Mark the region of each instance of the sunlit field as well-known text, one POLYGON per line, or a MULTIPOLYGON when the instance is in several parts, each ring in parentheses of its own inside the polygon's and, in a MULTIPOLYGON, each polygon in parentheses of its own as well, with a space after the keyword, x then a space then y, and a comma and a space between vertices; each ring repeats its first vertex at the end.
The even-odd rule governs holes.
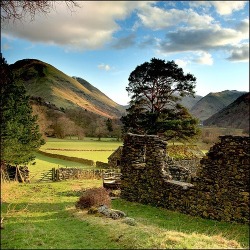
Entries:
POLYGON ((95 138, 85 138, 84 140, 70 139, 60 139, 48 138, 46 144, 42 146, 40 150, 49 153, 81 158, 92 160, 96 162, 97 161, 108 162, 108 158, 118 147, 122 145, 122 142, 118 142, 112 138, 102 138, 100 142, 95 138))

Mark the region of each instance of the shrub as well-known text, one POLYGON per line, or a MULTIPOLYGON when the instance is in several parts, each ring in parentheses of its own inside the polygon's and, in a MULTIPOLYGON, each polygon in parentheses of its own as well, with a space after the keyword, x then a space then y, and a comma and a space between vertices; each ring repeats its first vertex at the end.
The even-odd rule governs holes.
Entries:
POLYGON ((109 193, 105 188, 101 187, 99 188, 93 188, 86 190, 76 203, 76 208, 83 209, 85 209, 93 207, 98 207, 102 205, 107 205, 105 206, 110 207, 111 205, 111 199, 109 195, 109 193))

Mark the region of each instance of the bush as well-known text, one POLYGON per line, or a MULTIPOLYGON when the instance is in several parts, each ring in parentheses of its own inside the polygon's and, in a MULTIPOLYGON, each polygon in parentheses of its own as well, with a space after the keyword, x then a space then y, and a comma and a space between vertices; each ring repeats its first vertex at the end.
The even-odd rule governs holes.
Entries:
POLYGON ((98 207, 102 205, 107 205, 105 206, 110 207, 111 205, 111 199, 109 195, 109 193, 105 188, 101 187, 99 188, 93 188, 86 190, 76 203, 76 208, 83 209, 87 209, 93 207, 98 207))

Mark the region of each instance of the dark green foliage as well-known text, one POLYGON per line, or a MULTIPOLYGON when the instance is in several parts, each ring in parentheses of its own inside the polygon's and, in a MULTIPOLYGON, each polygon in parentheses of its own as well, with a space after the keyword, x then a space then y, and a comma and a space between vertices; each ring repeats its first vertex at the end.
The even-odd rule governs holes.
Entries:
POLYGON ((112 121, 109 117, 106 121, 106 126, 108 131, 111 132, 113 131, 113 126, 112 121))
POLYGON ((86 190, 76 203, 76 208, 83 209, 94 207, 99 207, 97 206, 105 205, 108 207, 112 206, 111 205, 111 199, 109 195, 109 193, 105 188, 101 187, 99 188, 93 188, 86 190))
POLYGON ((17 84, 13 79, 12 73, 5 59, 1 57, 1 97, 0 101, 1 123, 1 161, 5 161, 6 163, 19 164, 27 163, 35 159, 34 151, 41 146, 44 142, 39 131, 38 125, 36 123, 37 117, 32 116, 32 110, 29 104, 29 98, 26 94, 24 86, 17 84))
POLYGON ((184 74, 183 70, 173 61, 164 62, 166 61, 154 58, 149 62, 145 62, 144 64, 137 66, 135 70, 129 75, 129 84, 126 89, 131 96, 130 106, 127 110, 127 115, 122 117, 122 121, 124 126, 124 132, 129 132, 141 134, 164 134, 166 140, 175 139, 186 139, 194 137, 198 134, 198 128, 197 130, 198 121, 192 117, 184 107, 177 103, 182 97, 190 95, 194 96, 194 91, 196 79, 192 74, 184 74))

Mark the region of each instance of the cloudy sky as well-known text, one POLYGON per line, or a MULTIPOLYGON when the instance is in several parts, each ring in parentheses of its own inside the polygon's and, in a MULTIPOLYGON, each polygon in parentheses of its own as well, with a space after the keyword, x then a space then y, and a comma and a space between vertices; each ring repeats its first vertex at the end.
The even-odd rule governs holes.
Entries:
POLYGON ((225 90, 232 90, 249 91, 249 1, 243 1, 110 1, 82 1, 78 2, 79 7, 74 8, 73 11, 66 7, 65 3, 60 1, 55 3, 55 8, 47 15, 38 14, 33 22, 28 19, 22 22, 3 24, 1 28, 1 51, 9 64, 13 63, 20 59, 33 58, 49 63, 70 76, 82 77, 119 104, 127 104, 129 98, 125 89, 128 84, 128 77, 135 67, 155 57, 168 61, 173 60, 187 73, 189 72, 197 78, 196 94, 204 96, 210 92, 217 92, 225 90))

